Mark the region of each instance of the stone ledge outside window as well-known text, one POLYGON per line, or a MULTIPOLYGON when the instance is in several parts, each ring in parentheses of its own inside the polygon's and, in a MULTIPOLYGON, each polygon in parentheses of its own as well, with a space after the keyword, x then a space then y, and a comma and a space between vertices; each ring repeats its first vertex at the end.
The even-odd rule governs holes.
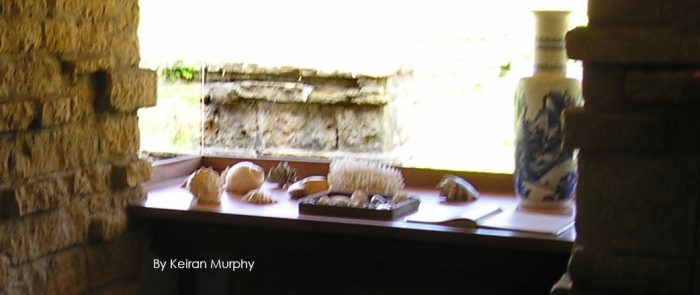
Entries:
POLYGON ((203 153, 231 155, 327 157, 344 152, 360 153, 366 156, 388 156, 402 141, 401 129, 396 114, 396 102, 404 85, 401 81, 410 78, 411 73, 399 70, 395 72, 377 75, 371 75, 342 72, 322 72, 317 70, 288 67, 264 67, 248 64, 224 64, 226 65, 205 67, 203 100, 204 106, 203 153))

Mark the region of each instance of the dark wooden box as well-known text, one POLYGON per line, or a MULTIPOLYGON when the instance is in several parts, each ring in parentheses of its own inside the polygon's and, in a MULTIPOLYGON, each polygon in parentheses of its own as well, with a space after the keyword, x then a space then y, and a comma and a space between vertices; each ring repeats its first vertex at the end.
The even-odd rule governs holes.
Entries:
MULTIPOLYGON (((420 203, 419 199, 413 196, 409 196, 407 201, 402 202, 390 210, 383 210, 367 208, 348 207, 325 205, 315 205, 316 201, 324 195, 342 195, 350 197, 351 193, 339 192, 322 192, 300 199, 298 205, 300 214, 321 215, 327 216, 344 217, 368 219, 381 220, 393 220, 417 211, 420 203)), ((391 197, 382 195, 387 201, 391 201, 391 197)))

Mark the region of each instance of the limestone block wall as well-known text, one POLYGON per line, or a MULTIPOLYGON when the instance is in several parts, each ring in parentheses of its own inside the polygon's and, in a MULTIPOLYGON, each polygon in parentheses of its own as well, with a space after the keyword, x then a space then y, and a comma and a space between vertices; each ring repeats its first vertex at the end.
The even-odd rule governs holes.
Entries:
POLYGON ((206 153, 238 153, 274 156, 327 156, 335 152, 385 153, 390 151, 401 142, 402 137, 397 120, 395 103, 402 90, 401 83, 409 74, 401 71, 385 75, 367 75, 339 72, 328 73, 315 70, 289 67, 267 68, 249 64, 227 64, 208 67, 206 75, 204 106, 205 117, 203 137, 206 153))
POLYGON ((583 92, 585 107, 568 111, 565 115, 565 144, 579 149, 579 183, 577 191, 577 238, 567 273, 553 289, 553 294, 697 294, 700 290, 699 206, 700 190, 700 29, 699 1, 679 0, 617 1, 589 0, 589 26, 572 30, 567 36, 567 49, 569 56, 584 61, 583 92))
POLYGON ((123 235, 127 227, 126 202, 145 196, 139 184, 150 177, 151 169, 149 162, 138 159, 139 137, 136 110, 141 107, 154 105, 156 101, 156 72, 138 69, 139 53, 137 30, 139 14, 138 0, 0 0, 0 294, 125 294, 137 292, 138 246, 133 234, 123 235))

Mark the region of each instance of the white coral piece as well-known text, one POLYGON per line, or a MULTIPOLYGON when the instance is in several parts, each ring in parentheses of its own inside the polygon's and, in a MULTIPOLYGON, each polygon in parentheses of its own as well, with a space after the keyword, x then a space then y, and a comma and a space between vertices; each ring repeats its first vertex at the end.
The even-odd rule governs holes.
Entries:
POLYGON ((392 196, 404 188, 404 180, 402 174, 398 169, 382 163, 370 161, 354 159, 340 159, 331 162, 327 178, 330 186, 333 191, 346 192, 353 192, 359 190, 371 193, 375 193, 392 196))

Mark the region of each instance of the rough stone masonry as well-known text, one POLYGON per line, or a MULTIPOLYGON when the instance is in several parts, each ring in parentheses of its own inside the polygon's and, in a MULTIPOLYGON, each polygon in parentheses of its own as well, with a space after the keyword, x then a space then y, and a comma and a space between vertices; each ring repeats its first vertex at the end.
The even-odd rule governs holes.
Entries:
POLYGON ((205 147, 211 153, 239 153, 272 156, 309 156, 326 157, 338 151, 352 153, 387 154, 403 140, 396 114, 396 101, 404 89, 404 82, 410 75, 405 69, 390 73, 364 74, 341 72, 324 72, 319 70, 290 67, 264 67, 252 64, 222 64, 209 66, 206 73, 205 118, 203 137, 205 147))
POLYGON ((151 177, 150 163, 138 158, 139 138, 136 109, 156 104, 156 72, 138 69, 139 53, 137 30, 139 15, 138 0, 0 0, 0 294, 128 294, 137 292, 138 246, 133 234, 125 233, 128 223, 125 207, 128 202, 145 196, 139 184, 151 177))
POLYGON ((552 294, 698 294, 700 290, 700 233, 698 218, 700 191, 700 24, 700 1, 680 0, 588 0, 589 25, 569 32, 567 36, 567 50, 570 57, 584 61, 583 94, 586 107, 565 112, 565 144, 580 149, 578 166, 579 180, 576 199, 577 209, 577 237, 566 275, 553 288, 552 294))

